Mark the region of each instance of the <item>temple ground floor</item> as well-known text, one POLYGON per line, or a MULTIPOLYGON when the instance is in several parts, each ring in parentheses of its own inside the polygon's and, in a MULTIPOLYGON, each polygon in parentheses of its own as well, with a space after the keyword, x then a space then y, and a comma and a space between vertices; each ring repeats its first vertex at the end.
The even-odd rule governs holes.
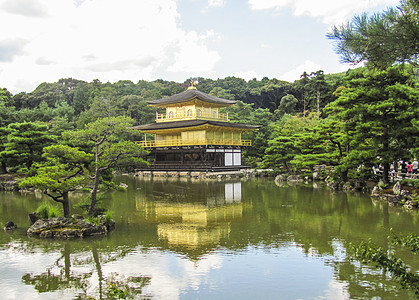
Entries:
POLYGON ((242 165, 242 148, 239 146, 210 146, 205 146, 172 147, 156 148, 149 148, 150 153, 147 157, 147 159, 150 164, 148 170, 171 171, 219 171, 238 170, 247 167, 242 165))

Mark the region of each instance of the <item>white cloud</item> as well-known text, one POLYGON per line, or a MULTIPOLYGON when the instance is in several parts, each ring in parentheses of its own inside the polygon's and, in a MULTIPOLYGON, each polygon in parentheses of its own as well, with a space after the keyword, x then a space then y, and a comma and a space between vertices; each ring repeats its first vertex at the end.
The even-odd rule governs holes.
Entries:
POLYGON ((0 40, 0 62, 9 62, 13 61, 16 56, 21 55, 23 54, 23 50, 27 42, 26 40, 17 38, 19 39, 10 39, 0 40))
POLYGON ((251 71, 236 72, 234 76, 240 78, 241 78, 247 81, 251 80, 255 78, 259 80, 263 77, 255 71, 253 70, 249 70, 251 71))
MULTIPOLYGON (((135 0, 92 0, 88 1, 60 0, 37 0, 38 12, 34 9, 31 13, 11 4, 11 0, 0 0, 0 28, 9 28, 0 37, 0 59, 0 83, 15 93, 25 83, 32 82, 26 86, 26 90, 35 88, 38 84, 44 81, 52 82, 64 77, 72 77, 84 80, 91 80, 97 78, 103 81, 114 81, 125 79, 136 81, 140 79, 150 80, 154 79, 156 71, 173 72, 181 71, 199 73, 203 72, 210 73, 214 71, 215 64, 220 60, 219 54, 209 49, 206 42, 216 34, 209 32, 201 35, 194 31, 185 31, 180 26, 176 0, 139 1, 135 0), (14 41, 26 41, 26 43, 10 43, 14 41)), ((12 0, 21 3, 29 0, 12 0)))
POLYGON ((168 71, 173 72, 190 72, 192 73, 198 71, 210 71, 216 62, 218 62, 221 58, 217 52, 207 50, 204 41, 214 36, 214 32, 209 31, 204 35, 198 35, 194 30, 185 35, 184 40, 179 40, 177 44, 173 46, 175 55, 174 56, 175 63, 168 67, 168 71))
POLYGON ((205 8, 200 11, 203 13, 209 12, 208 11, 209 9, 214 8, 220 8, 225 6, 225 0, 208 0, 208 4, 205 8))
POLYGON ((7 0, 0 2, 0 8, 10 13, 24 16, 29 17, 43 17, 47 16, 46 7, 45 9, 44 5, 37 0, 7 0))
POLYGON ((208 7, 223 7, 225 4, 225 0, 208 0, 208 7))
POLYGON ((318 64, 314 62, 308 60, 303 63, 288 71, 282 75, 278 77, 278 79, 290 82, 300 79, 300 76, 305 72, 309 73, 318 71, 322 69, 321 65, 318 64))
POLYGON ((47 65, 54 64, 55 62, 44 57, 40 57, 36 59, 35 63, 41 65, 47 65))
POLYGON ((340 24, 351 18, 354 15, 368 10, 375 7, 395 5, 399 3, 399 0, 363 0, 359 1, 347 0, 318 0, 314 1, 310 0, 248 0, 251 9, 256 10, 267 10, 271 9, 279 12, 280 11, 288 8, 292 9, 294 16, 300 16, 307 15, 321 20, 324 24, 340 24))

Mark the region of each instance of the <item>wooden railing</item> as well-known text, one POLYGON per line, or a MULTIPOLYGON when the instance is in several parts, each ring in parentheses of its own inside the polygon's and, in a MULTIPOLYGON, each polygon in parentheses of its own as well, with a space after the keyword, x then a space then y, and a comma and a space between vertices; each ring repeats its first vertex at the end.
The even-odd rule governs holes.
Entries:
POLYGON ((229 121, 228 114, 216 113, 206 113, 202 112, 200 113, 196 111, 193 111, 189 113, 170 113, 168 114, 164 113, 162 114, 156 113, 156 122, 167 122, 185 120, 199 119, 212 120, 223 121, 227 122, 229 121))
MULTIPOLYGON (((404 179, 404 178, 411 179, 415 179, 419 178, 419 175, 411 172, 395 172, 394 170, 390 170, 388 174, 389 178, 392 182, 404 179)), ((379 175, 382 176, 383 172, 384 171, 373 167, 373 171, 375 175, 379 175)))
POLYGON ((149 169, 160 170, 181 170, 202 169, 211 169, 213 166, 213 162, 198 162, 194 163, 192 162, 188 162, 181 164, 178 162, 155 162, 149 165, 149 169))
POLYGON ((247 146, 251 146, 251 140, 243 140, 221 139, 197 139, 193 140, 173 140, 151 141, 137 141, 136 143, 141 145, 145 148, 162 147, 183 146, 206 145, 216 145, 247 146))

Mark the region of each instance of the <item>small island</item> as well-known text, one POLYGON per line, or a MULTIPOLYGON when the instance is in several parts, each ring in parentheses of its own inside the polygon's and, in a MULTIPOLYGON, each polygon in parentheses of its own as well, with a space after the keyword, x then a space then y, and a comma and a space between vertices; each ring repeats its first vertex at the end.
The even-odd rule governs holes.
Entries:
POLYGON ((90 219, 85 219, 81 216, 74 216, 71 218, 67 218, 61 217, 45 219, 39 219, 28 228, 27 232, 28 235, 42 238, 57 238, 61 239, 76 238, 82 238, 92 236, 104 235, 115 228, 115 222, 111 219, 103 215, 90 219))

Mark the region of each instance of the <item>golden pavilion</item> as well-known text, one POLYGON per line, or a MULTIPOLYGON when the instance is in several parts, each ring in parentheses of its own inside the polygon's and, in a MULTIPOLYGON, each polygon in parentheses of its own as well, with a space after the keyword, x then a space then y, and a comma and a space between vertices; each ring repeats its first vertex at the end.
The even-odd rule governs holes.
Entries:
POLYGON ((251 130, 257 130, 260 126, 254 125, 231 123, 227 114, 219 113, 219 108, 233 105, 238 101, 219 98, 199 91, 192 84, 188 89, 180 93, 161 99, 147 101, 149 105, 166 109, 164 114, 156 113, 156 122, 132 127, 143 132, 145 137, 143 141, 138 142, 146 149, 150 151, 149 158, 151 170, 204 170, 208 171, 221 170, 236 170, 242 168, 242 148, 251 146, 251 141, 242 139, 242 133, 251 130), (153 134, 153 138, 149 139, 149 134, 153 134))

